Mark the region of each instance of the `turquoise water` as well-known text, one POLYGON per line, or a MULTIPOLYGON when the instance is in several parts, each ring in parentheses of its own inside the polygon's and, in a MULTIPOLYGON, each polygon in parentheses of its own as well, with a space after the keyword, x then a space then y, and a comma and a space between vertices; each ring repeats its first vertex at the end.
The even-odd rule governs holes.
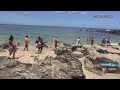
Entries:
POLYGON ((52 44, 53 39, 55 35, 58 36, 59 41, 62 43, 71 43, 71 44, 76 42, 77 38, 79 37, 81 38, 81 42, 84 44, 86 44, 87 38, 89 36, 93 36, 95 39, 95 43, 100 43, 102 38, 102 37, 106 36, 110 36, 113 43, 114 42, 120 42, 120 35, 116 35, 108 34, 97 32, 92 32, 80 31, 80 28, 73 28, 59 27, 55 27, 39 26, 27 26, 19 25, 21 26, 17 25, 0 25, 0 43, 2 43, 8 41, 10 35, 12 34, 14 36, 17 41, 21 43, 22 46, 23 44, 24 38, 27 34, 28 36, 30 41, 30 45, 37 45, 34 43, 36 39, 37 39, 39 35, 40 36, 44 39, 44 41, 48 42, 48 44, 52 44))

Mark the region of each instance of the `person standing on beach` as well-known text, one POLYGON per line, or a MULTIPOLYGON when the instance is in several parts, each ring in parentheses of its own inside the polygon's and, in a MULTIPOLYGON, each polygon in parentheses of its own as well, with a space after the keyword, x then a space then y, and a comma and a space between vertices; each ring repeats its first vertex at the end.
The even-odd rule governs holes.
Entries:
POLYGON ((42 51, 44 46, 47 47, 48 47, 43 41, 43 39, 39 36, 37 40, 34 42, 37 43, 38 53, 39 55, 42 51))
POLYGON ((91 42, 91 37, 90 35, 88 43, 90 44, 91 42))
POLYGON ((12 54, 13 52, 13 43, 14 37, 11 35, 9 39, 9 59, 12 54))
POLYGON ((80 37, 78 37, 76 44, 81 44, 80 41, 80 37))
POLYGON ((18 44, 14 39, 13 44, 13 59, 15 59, 15 54, 18 48, 18 44))
POLYGON ((94 45, 94 38, 92 36, 91 40, 90 44, 91 42, 91 47, 95 46, 94 45))
POLYGON ((105 37, 105 43, 107 46, 107 37, 105 37))
POLYGON ((13 36, 11 35, 9 39, 9 56, 10 54, 9 59, 13 52, 13 59, 15 59, 15 55, 17 48, 18 50, 18 45, 16 41, 15 41, 13 36))
POLYGON ((105 38, 103 36, 101 43, 101 45, 104 45, 105 43, 105 38))
POLYGON ((59 44, 57 36, 55 36, 53 42, 55 48, 59 47, 58 46, 58 42, 59 44))
POLYGON ((107 45, 110 45, 111 44, 110 37, 108 37, 107 41, 107 45))
POLYGON ((27 34, 24 40, 25 45, 24 52, 26 48, 28 51, 28 46, 29 42, 27 34))
POLYGON ((15 38, 11 35, 10 34, 9 42, 12 42, 14 39, 15 38))

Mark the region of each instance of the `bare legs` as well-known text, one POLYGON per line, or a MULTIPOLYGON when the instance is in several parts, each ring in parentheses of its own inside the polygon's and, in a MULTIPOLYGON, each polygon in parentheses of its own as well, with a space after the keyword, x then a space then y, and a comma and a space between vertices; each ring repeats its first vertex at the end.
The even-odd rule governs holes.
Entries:
POLYGON ((13 59, 15 59, 15 51, 13 51, 13 59))
POLYGON ((40 54, 42 52, 43 48, 44 47, 40 47, 39 49, 38 47, 38 54, 40 54))
POLYGON ((57 48, 57 44, 55 44, 55 50, 57 48))
POLYGON ((26 48, 28 52, 28 45, 25 45, 24 52, 26 48))

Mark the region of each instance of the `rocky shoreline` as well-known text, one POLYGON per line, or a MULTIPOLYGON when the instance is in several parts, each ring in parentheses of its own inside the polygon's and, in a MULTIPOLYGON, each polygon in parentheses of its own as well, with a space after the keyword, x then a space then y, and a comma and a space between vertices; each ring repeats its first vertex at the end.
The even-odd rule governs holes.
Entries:
MULTIPOLYGON (((99 63, 102 61, 115 61, 106 56, 108 55, 106 54, 114 55, 112 56, 117 55, 119 58, 120 56, 120 47, 115 47, 109 46, 111 47, 105 47, 108 48, 113 49, 113 51, 103 49, 101 46, 97 45, 93 48, 85 46, 79 45, 74 45, 63 43, 65 44, 60 45, 58 48, 54 50, 54 52, 56 55, 57 56, 53 58, 52 56, 46 56, 44 59, 40 60, 39 59, 36 55, 36 57, 34 57, 34 62, 35 60, 36 64, 24 63, 21 62, 16 60, 10 59, 4 56, 0 56, 0 79, 86 79, 86 76, 84 72, 82 67, 83 65, 81 62, 82 58, 84 62, 84 68, 89 71, 96 74, 101 75, 103 75, 110 72, 103 70, 99 63)), ((118 70, 113 73, 119 74, 120 72, 120 68, 118 65, 117 69, 118 70)), ((120 63, 119 59, 118 58, 117 62, 120 63)))
POLYGON ((107 33, 111 34, 120 35, 120 30, 85 30, 88 32, 96 32, 107 33))

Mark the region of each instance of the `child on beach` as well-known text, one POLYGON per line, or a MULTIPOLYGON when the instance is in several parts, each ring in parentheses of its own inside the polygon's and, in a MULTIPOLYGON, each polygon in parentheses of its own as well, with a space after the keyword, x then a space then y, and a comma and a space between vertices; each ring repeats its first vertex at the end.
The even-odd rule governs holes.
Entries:
POLYGON ((59 44, 58 39, 55 35, 53 42, 55 48, 59 47, 58 46, 58 42, 59 44))
POLYGON ((29 42, 27 34, 24 40, 25 45, 24 52, 26 48, 28 51, 28 46, 29 42))

